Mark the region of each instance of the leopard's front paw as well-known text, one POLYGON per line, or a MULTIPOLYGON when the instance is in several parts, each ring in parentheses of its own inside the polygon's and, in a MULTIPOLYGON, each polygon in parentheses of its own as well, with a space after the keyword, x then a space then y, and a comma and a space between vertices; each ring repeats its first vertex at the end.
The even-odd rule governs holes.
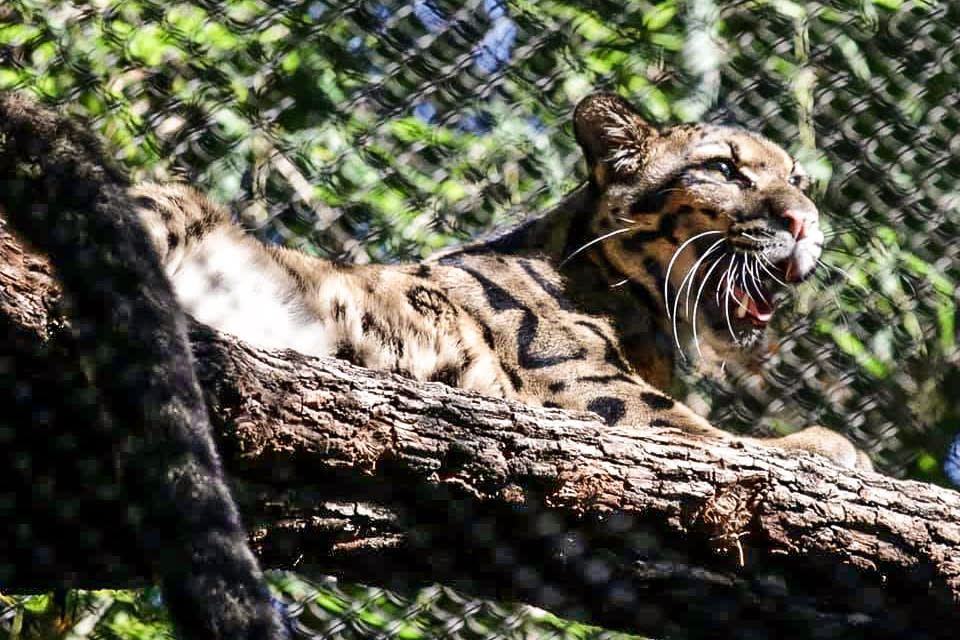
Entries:
POLYGON ((817 453, 844 467, 873 471, 873 465, 867 454, 858 448, 846 437, 830 429, 820 426, 812 426, 795 433, 768 441, 768 444, 788 449, 808 451, 817 453))

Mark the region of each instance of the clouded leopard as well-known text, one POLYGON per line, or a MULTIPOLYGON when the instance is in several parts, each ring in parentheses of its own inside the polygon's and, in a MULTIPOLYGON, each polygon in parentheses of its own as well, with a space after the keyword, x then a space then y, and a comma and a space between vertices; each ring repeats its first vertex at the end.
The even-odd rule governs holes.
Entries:
MULTIPOLYGON (((815 205, 803 194, 807 180, 800 166, 782 149, 760 135, 728 127, 688 124, 659 129, 647 124, 628 102, 612 94, 594 94, 581 101, 574 112, 574 130, 589 167, 589 180, 554 208, 489 238, 444 252, 418 264, 359 266, 323 261, 288 249, 261 244, 232 222, 227 212, 187 186, 142 184, 130 191, 184 309, 200 321, 260 346, 342 358, 356 364, 540 405, 594 411, 611 424, 662 425, 719 437, 731 437, 665 394, 680 350, 706 346, 728 358, 760 348, 780 289, 813 273, 824 239, 815 205)), ((846 466, 869 467, 869 461, 843 437, 817 426, 768 443, 819 452, 846 466)))

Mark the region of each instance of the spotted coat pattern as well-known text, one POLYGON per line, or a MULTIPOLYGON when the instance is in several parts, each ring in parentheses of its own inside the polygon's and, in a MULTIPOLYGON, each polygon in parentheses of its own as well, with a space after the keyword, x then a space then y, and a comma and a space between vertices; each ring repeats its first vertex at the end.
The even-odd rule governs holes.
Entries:
MULTIPOLYGON (((727 358, 753 355, 762 348, 765 328, 782 285, 805 278, 814 268, 823 241, 814 204, 802 193, 806 180, 801 169, 785 151, 759 135, 727 127, 688 124, 659 130, 646 123, 625 100, 610 94, 594 94, 579 103, 573 125, 590 171, 589 180, 553 209, 485 238, 411 265, 343 265, 260 243, 231 222, 227 212, 187 186, 143 184, 132 191, 184 308, 201 321, 257 345, 341 358, 359 365, 535 404, 596 412, 608 423, 662 426, 719 437, 732 437, 667 395, 676 358, 688 350, 696 327, 696 347, 727 358)), ((772 443, 820 452, 847 466, 869 466, 869 461, 842 436, 815 426, 772 443)))

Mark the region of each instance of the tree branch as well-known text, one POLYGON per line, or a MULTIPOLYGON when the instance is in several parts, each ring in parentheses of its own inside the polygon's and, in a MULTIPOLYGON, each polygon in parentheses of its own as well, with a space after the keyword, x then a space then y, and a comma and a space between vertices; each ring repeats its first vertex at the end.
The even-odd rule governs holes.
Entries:
MULTIPOLYGON (((948 637, 960 619, 960 494, 938 487, 838 468, 816 456, 746 444, 715 441, 663 429, 608 428, 594 415, 533 407, 354 367, 339 361, 256 349, 199 325, 191 333, 199 372, 221 448, 263 564, 335 575, 407 591, 428 581, 441 581, 485 597, 520 600, 603 626, 659 635, 743 637, 781 632, 793 637, 834 637, 862 632, 873 637, 948 637)), ((46 267, 0 231, 0 310, 16 329, 0 347, 0 357, 52 361, 22 369, 37 372, 70 366, 62 349, 23 351, 27 337, 41 345, 58 344, 49 305, 58 298, 46 267)), ((2 555, 10 549, 0 546, 0 579, 5 590, 74 585, 121 586, 144 579, 135 569, 115 561, 116 549, 99 558, 72 558, 70 548, 58 548, 56 561, 41 567, 2 555)), ((11 527, 9 512, 0 513, 0 537, 11 527)))

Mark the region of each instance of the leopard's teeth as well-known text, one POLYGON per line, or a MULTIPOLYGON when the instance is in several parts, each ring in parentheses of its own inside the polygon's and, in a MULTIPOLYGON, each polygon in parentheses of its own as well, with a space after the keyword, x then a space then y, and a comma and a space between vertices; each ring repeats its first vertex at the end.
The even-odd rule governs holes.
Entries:
POLYGON ((749 304, 750 298, 748 293, 744 293, 742 299, 738 303, 738 307, 735 314, 738 319, 743 319, 746 315, 749 308, 749 304))

